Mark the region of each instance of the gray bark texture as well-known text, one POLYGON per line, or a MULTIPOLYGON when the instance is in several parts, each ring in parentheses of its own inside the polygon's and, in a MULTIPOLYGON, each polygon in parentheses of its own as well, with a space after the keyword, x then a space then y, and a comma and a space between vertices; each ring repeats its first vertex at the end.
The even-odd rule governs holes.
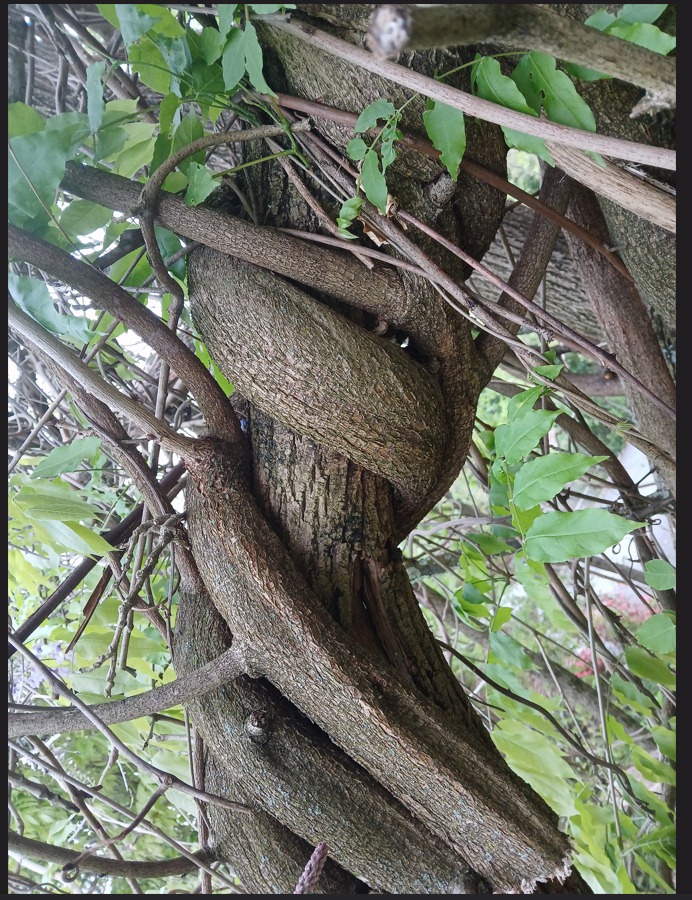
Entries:
MULTIPOLYGON (((313 845, 325 839, 333 860, 324 892, 465 893, 557 887, 569 870, 570 847, 550 809, 505 765, 426 626, 395 544, 449 488, 466 457, 478 395, 489 375, 484 358, 474 347, 469 325, 424 282, 408 273, 396 280, 405 300, 398 311, 370 298, 326 295, 297 272, 290 281, 256 265, 207 248, 194 252, 189 265, 190 303, 195 323, 219 367, 236 386, 238 411, 247 422, 251 471, 235 465, 211 442, 207 459, 190 463, 189 533, 203 584, 183 593, 176 634, 176 666, 184 674, 238 641, 248 675, 192 703, 192 718, 207 747, 208 785, 255 806, 256 815, 230 815, 219 807, 211 812, 216 850, 233 863, 248 890, 264 893, 291 890, 313 845), (406 350, 374 331, 384 317, 391 329, 410 338, 406 350)), ((441 165, 407 148, 391 167, 388 185, 401 204, 480 260, 492 242, 505 210, 502 193, 464 174, 443 205, 431 203, 431 189, 444 174, 441 165)), ((357 112, 382 95, 399 107, 409 98, 405 91, 258 22, 268 74, 275 89, 357 112)), ((318 228, 320 223, 277 165, 249 169, 250 192, 261 199, 262 226, 318 228)), ((363 45, 370 7, 311 7, 300 9, 318 16, 318 26, 363 45)), ((479 123, 469 127, 468 157, 503 174, 505 152, 498 128, 479 123)), ((474 57, 470 47, 459 60, 449 54, 410 54, 409 64, 429 75, 474 57)), ((469 276, 468 268, 429 239, 415 237, 420 246, 458 280, 469 276)), ((315 120, 319 134, 342 152, 353 133, 333 122, 315 120)), ((406 108, 403 128, 418 128, 424 101, 416 100, 406 108)), ((332 216, 339 210, 327 194, 315 194, 332 216)))

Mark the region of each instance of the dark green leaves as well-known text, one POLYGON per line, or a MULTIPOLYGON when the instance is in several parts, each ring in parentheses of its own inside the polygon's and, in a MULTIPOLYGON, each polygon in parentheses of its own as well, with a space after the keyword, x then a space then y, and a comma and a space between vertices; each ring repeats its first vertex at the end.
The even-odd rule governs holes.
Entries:
POLYGON ((441 154, 440 158, 452 179, 456 182, 458 175, 460 164, 466 148, 466 137, 464 115, 461 111, 440 102, 428 100, 426 110, 423 114, 423 119, 426 130, 434 146, 441 154))

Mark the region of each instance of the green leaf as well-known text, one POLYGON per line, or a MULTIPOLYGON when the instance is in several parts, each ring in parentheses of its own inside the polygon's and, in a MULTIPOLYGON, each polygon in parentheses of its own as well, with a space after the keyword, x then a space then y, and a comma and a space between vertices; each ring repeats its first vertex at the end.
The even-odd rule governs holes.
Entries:
POLYGON ((630 670, 633 674, 665 686, 674 688, 676 683, 676 676, 665 663, 656 657, 650 655, 647 651, 635 646, 625 648, 625 656, 630 670))
POLYGON ((348 142, 347 151, 350 158, 355 161, 363 160, 368 150, 367 146, 362 138, 354 138, 348 142))
POLYGON ((65 208, 60 215, 59 221, 62 228, 71 238, 80 235, 88 235, 106 226, 113 219, 113 211, 88 200, 77 199, 70 202, 65 208))
POLYGON ((532 135, 529 135, 506 126, 501 126, 507 143, 509 147, 529 153, 533 154, 541 159, 545 160, 549 165, 554 166, 554 161, 547 148, 543 139, 532 135))
POLYGON ((563 62, 563 67, 569 75, 584 81, 590 82, 600 80, 607 80, 612 78, 612 76, 599 72, 577 64, 567 62, 563 62))
POLYGON ((515 477, 513 499, 518 508, 524 510, 553 498, 567 484, 582 476, 590 467, 608 458, 604 456, 589 456, 578 453, 571 454, 555 452, 529 461, 520 468, 515 477))
POLYGON ((219 4, 217 7, 217 13, 219 25, 219 34, 224 41, 234 27, 234 20, 238 4, 219 4))
POLYGON ((10 139, 8 143, 8 216, 10 221, 19 227, 24 227, 36 220, 40 223, 47 223, 50 218, 50 210, 55 200, 56 192, 65 172, 66 161, 73 156, 72 137, 64 131, 46 130, 23 135, 10 139))
POLYGON ((535 367, 533 371, 537 374, 543 376, 549 380, 554 381, 560 373, 564 367, 564 364, 555 364, 553 365, 544 365, 535 367))
POLYGON ((540 398, 544 391, 543 386, 536 386, 516 394, 509 399, 507 415, 508 421, 515 419, 523 411, 533 408, 536 401, 540 398))
POLYGON ((676 585, 676 574, 675 570, 671 564, 664 560, 650 560, 645 565, 645 582, 655 590, 665 590, 674 589, 676 585))
POLYGON ((189 185, 185 197, 185 204, 188 206, 194 206, 202 203, 217 186, 217 182, 214 178, 210 170, 196 162, 192 162, 187 171, 187 176, 189 180, 189 185))
POLYGON ((366 195, 369 201, 378 208, 381 213, 385 215, 388 194, 386 182, 380 169, 378 157, 374 150, 370 150, 366 155, 363 162, 361 170, 361 184, 366 195))
POLYGON ((150 176, 172 152, 172 139, 174 130, 173 126, 181 101, 176 94, 171 92, 162 99, 159 109, 158 135, 156 138, 154 150, 149 172, 150 176))
POLYGON ((586 509, 570 512, 550 512, 543 515, 534 522, 527 532, 524 547, 526 554, 533 559, 542 562, 561 562, 575 558, 591 556, 602 552, 620 541, 624 536, 645 524, 634 522, 601 509, 586 509))
POLYGON ((537 115, 536 111, 527 103, 526 99, 519 89, 515 81, 511 78, 502 74, 499 61, 491 57, 481 57, 477 55, 471 71, 472 83, 478 96, 484 99, 501 105, 507 108, 533 116, 537 115))
POLYGON ((632 748, 632 758, 635 766, 638 770, 648 781, 672 785, 676 785, 676 774, 674 769, 667 763, 652 756, 640 747, 636 745, 632 748))
POLYGON ((70 522, 84 520, 91 520, 100 516, 100 511, 95 507, 80 499, 73 492, 71 496, 57 495, 52 491, 39 488, 31 490, 23 489, 19 491, 15 498, 15 502, 20 506, 28 517, 35 520, 44 521, 44 520, 70 522))
POLYGON ((356 235, 350 234, 347 230, 357 217, 362 207, 363 201, 361 197, 353 197, 343 203, 337 218, 337 223, 340 235, 348 239, 356 239, 356 235))
POLYGON ((354 127, 354 132, 357 134, 368 130, 376 126, 378 119, 388 119, 395 114, 396 110, 390 101, 380 98, 367 106, 360 114, 354 127))
POLYGON ((494 659, 489 658, 490 662, 502 663, 512 669, 530 670, 536 668, 520 643, 508 634, 495 631, 489 635, 489 649, 494 659))
POLYGON ((75 438, 69 445, 54 448, 35 468, 30 478, 51 478, 67 472, 73 472, 77 470, 83 461, 92 458, 101 446, 101 439, 95 436, 83 438, 75 438))
POLYGON ((45 130, 45 121, 42 115, 35 109, 21 102, 8 103, 8 139, 10 139, 24 135, 39 132, 45 130))
POLYGON ((54 522, 42 522, 43 527, 58 535, 62 535, 66 548, 85 556, 102 556, 114 549, 107 541, 98 534, 77 522, 54 522))
POLYGON ((497 554, 514 553, 516 550, 504 541, 494 535, 493 534, 477 533, 470 533, 466 536, 469 542, 477 544, 481 551, 485 556, 489 556, 497 554))
POLYGON ((202 57, 207 65, 212 65, 221 55, 224 49, 225 39, 217 28, 210 27, 204 27, 200 35, 200 46, 202 57))
POLYGON ((656 25, 624 22, 619 18, 606 29, 606 33, 610 34, 660 54, 665 55, 671 52, 676 46, 676 38, 663 32, 656 25))
POLYGON ((96 133, 101 125, 105 111, 105 104, 103 98, 103 88, 102 81, 105 71, 106 66, 104 61, 98 61, 88 65, 86 71, 87 112, 90 129, 92 134, 96 133))
POLYGON ((594 116, 586 102, 580 97, 569 77, 557 69, 554 57, 533 51, 528 54, 529 62, 528 75, 533 85, 534 90, 542 96, 542 105, 551 121, 568 126, 588 131, 596 131, 596 125, 594 116))
POLYGON ((8 285, 10 293, 21 308, 45 328, 55 334, 74 338, 79 341, 86 342, 95 334, 88 328, 89 320, 69 315, 61 315, 56 310, 47 287, 44 282, 31 276, 19 276, 13 273, 8 273, 8 285))
POLYGON ((659 725, 652 728, 652 736, 662 754, 674 762, 676 761, 676 733, 672 730, 659 725))
POLYGON ((245 26, 244 33, 244 43, 245 63, 248 75, 254 87, 260 92, 276 97, 275 93, 267 84, 263 75, 263 59, 262 50, 257 37, 256 31, 253 24, 248 21, 245 26))
POLYGON ((676 628, 675 623, 671 615, 664 613, 658 613, 646 620, 638 629, 636 633, 637 641, 645 648, 658 655, 671 653, 675 650, 676 642, 676 628))
POLYGON ((151 161, 156 140, 152 137, 149 139, 127 146, 118 156, 114 164, 113 172, 127 178, 131 178, 144 167, 149 165, 151 161))
POLYGON ((135 44, 129 48, 128 57, 132 70, 138 73, 142 82, 160 94, 165 95, 171 91, 171 74, 160 51, 152 39, 145 35, 135 44))
POLYGON ((529 410, 520 417, 505 425, 498 426, 495 431, 495 445, 498 456, 504 457, 509 465, 517 463, 527 454, 536 447, 541 438, 549 432, 560 411, 536 410, 529 410))
POLYGON ((492 619, 491 626, 491 632, 498 632, 507 622, 511 620, 512 614, 511 608, 507 607, 499 607, 496 611, 492 619))
POLYGON ((530 55, 528 53, 519 60, 510 77, 514 81, 529 107, 533 110, 536 115, 539 115, 542 104, 542 96, 539 90, 535 84, 531 74, 531 66, 530 55))
POLYGON ((156 19, 142 12, 133 4, 116 4, 115 11, 118 19, 118 23, 124 42, 129 50, 140 38, 156 24, 156 19))
POLYGON ((189 72, 192 62, 192 58, 189 46, 185 37, 170 37, 163 35, 157 35, 153 37, 154 42, 160 51, 166 65, 174 75, 189 81, 189 72))
POLYGON ((640 23, 651 24, 659 18, 667 8, 668 4, 624 4, 621 9, 617 14, 617 18, 632 23, 640 23))
MULTIPOLYGON (((190 144, 204 135, 204 129, 201 120, 195 112, 189 112, 181 121, 174 133, 171 151, 174 153, 190 144)), ((191 166, 195 162, 204 166, 205 156, 204 150, 200 150, 188 157, 179 164, 178 168, 187 176, 191 166)))
POLYGON ((654 708, 655 704, 654 700, 642 692, 633 684, 620 676, 617 672, 613 672, 610 679, 610 685, 612 689, 622 700, 626 706, 638 712, 647 715, 654 708))
POLYGON ((244 34, 239 28, 235 28, 230 31, 222 56, 222 69, 225 88, 229 92, 234 91, 245 74, 244 34))
POLYGON ((466 138, 464 114, 459 110, 437 101, 427 100, 427 110, 423 113, 423 120, 427 133, 436 149, 441 153, 440 157, 453 181, 457 181, 460 163, 463 157, 466 147, 466 138))

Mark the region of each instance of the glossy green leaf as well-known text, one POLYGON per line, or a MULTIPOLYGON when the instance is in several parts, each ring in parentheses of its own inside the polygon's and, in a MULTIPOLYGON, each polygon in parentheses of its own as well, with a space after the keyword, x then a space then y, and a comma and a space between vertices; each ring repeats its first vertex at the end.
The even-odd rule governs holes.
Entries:
POLYGON ((651 655, 645 650, 635 646, 625 648, 625 655, 629 669, 633 674, 673 689, 676 683, 676 676, 662 660, 651 655))
POLYGON ((84 461, 90 459, 97 452, 101 445, 101 438, 94 436, 82 438, 75 438, 69 445, 54 448, 34 469, 31 478, 52 478, 64 473, 76 471, 84 461))
POLYGON ((200 166, 199 163, 193 162, 187 170, 187 174, 189 185, 185 197, 185 202, 186 206, 197 206, 198 203, 203 203, 211 193, 219 184, 206 166, 200 166))
POLYGON ((517 130, 502 125, 502 130, 509 147, 515 149, 530 153, 545 161, 552 166, 556 165, 545 144, 545 142, 542 138, 535 136, 526 134, 517 130))
POLYGON ((536 410, 529 410, 509 424, 498 426, 495 431, 495 445, 498 456, 504 457, 509 465, 518 463, 522 458, 536 447, 541 438, 549 432, 560 411, 536 410))
POLYGON ((361 170, 361 185, 369 201, 378 208, 381 213, 385 214, 388 194, 386 182, 380 169, 379 160, 375 151, 371 149, 366 155, 363 162, 361 170))
POLYGON ((532 51, 528 54, 529 62, 528 75, 536 92, 542 96, 542 104, 550 120, 557 123, 588 131, 596 131, 595 119, 589 107, 577 92, 569 76, 557 69, 555 59, 547 54, 532 51))
POLYGON ((563 62, 563 67, 567 73, 575 78, 588 82, 600 80, 610 80, 612 76, 591 69, 577 64, 567 62, 563 62))
POLYGON ((66 161, 71 158, 73 152, 72 141, 68 133, 45 130, 16 137, 8 141, 8 217, 11 223, 23 228, 34 220, 47 223, 50 217, 50 210, 55 200, 56 192, 65 172, 66 161))
POLYGON ((219 33, 222 39, 226 38, 234 27, 234 20, 238 4, 219 4, 217 7, 217 13, 219 25, 219 33))
POLYGON ((532 388, 522 391, 509 399, 507 416, 508 420, 512 420, 518 417, 520 413, 532 408, 536 402, 544 392, 543 386, 537 386, 532 388))
POLYGON ((637 641, 645 648, 656 654, 667 654, 673 652, 676 646, 676 625, 673 617, 665 613, 659 613, 652 616, 639 626, 636 633, 637 641))
POLYGON ((667 55, 676 47, 676 38, 663 32, 656 25, 636 23, 629 23, 618 18, 606 29, 607 33, 660 54, 667 55))
POLYGON ((379 119, 389 119, 395 112, 395 108, 390 101, 383 99, 378 99, 366 107, 360 114, 354 127, 354 132, 357 134, 368 130, 376 126, 379 119))
POLYGON ((536 111, 529 105, 513 79, 502 74, 499 61, 491 57, 481 57, 477 55, 471 71, 472 83, 478 96, 484 99, 501 105, 507 108, 533 116, 537 115, 536 111))
POLYGON ((647 584, 656 590, 665 590, 674 589, 676 585, 676 572, 672 565, 664 560, 650 560, 645 565, 645 579, 647 584))
POLYGON ((100 512, 97 508, 82 500, 75 493, 71 496, 57 495, 49 491, 38 488, 32 491, 22 490, 15 496, 15 501, 24 511, 28 517, 42 521, 47 520, 68 522, 93 519, 99 516, 100 512))
POLYGON ((79 341, 86 342, 93 336, 93 332, 88 328, 89 320, 69 315, 61 315, 55 308, 47 287, 44 282, 31 276, 19 276, 13 273, 8 273, 8 285, 10 293, 21 308, 45 328, 55 334, 74 338, 79 341))
POLYGON ((584 509, 571 512, 549 512, 539 517, 528 530, 523 548, 529 557, 540 562, 562 562, 571 559, 596 555, 611 547, 628 534, 644 525, 610 513, 603 509, 584 509))
POLYGON ((513 498, 514 502, 520 509, 524 510, 551 499, 567 484, 582 476, 592 466, 608 458, 604 456, 589 456, 578 453, 573 454, 554 452, 527 462, 520 468, 515 477, 513 498))
POLYGON ((540 112, 543 98, 539 89, 535 83, 531 73, 531 62, 528 53, 519 60, 510 77, 514 81, 529 107, 533 110, 537 116, 540 112))
POLYGON ((164 97, 160 103, 158 133, 156 140, 149 172, 150 176, 172 152, 172 141, 174 130, 174 124, 181 103, 180 99, 175 93, 171 92, 164 97))
POLYGON ((423 114, 424 125, 433 145, 440 153, 440 158, 452 179, 457 182, 460 164, 466 150, 466 136, 464 114, 459 110, 437 101, 427 100, 427 110, 423 114))
POLYGON ((553 364, 551 365, 546 365, 538 366, 533 370, 536 374, 540 375, 549 380, 554 381, 560 373, 564 367, 564 364, 553 364))
POLYGON ((468 533, 467 538, 472 544, 476 544, 484 555, 489 556, 497 554, 510 553, 516 552, 514 548, 496 536, 491 534, 481 533, 468 533))
POLYGON ((255 88, 262 93, 276 97, 275 93, 267 84, 264 78, 263 71, 263 59, 262 50, 258 40, 256 31, 253 24, 248 21, 245 26, 244 33, 244 48, 246 69, 250 80, 255 88))
POLYGON ((43 520, 36 522, 36 533, 49 542, 60 552, 69 552, 83 556, 95 556, 100 557, 114 549, 108 542, 95 532, 75 521, 43 520))

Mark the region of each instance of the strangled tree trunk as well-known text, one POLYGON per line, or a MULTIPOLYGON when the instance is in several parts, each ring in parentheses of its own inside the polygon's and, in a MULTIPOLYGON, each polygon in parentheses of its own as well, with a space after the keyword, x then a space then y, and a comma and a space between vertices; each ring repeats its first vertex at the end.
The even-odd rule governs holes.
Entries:
MULTIPOLYGON (((436 645, 418 606, 395 544, 447 490, 466 457, 478 395, 489 375, 486 359, 474 348, 469 325, 420 278, 406 274, 392 291, 404 297, 397 313, 370 296, 309 293, 265 270, 205 248, 192 255, 189 271, 191 309, 197 326, 215 360, 244 399, 252 468, 247 474, 211 444, 207 461, 194 465, 188 498, 190 539, 202 578, 221 619, 208 610, 202 589, 183 593, 176 640, 177 667, 184 672, 208 661, 232 642, 242 648, 248 676, 193 703, 192 718, 208 746, 207 776, 216 789, 250 803, 259 811, 254 816, 230 816, 220 808, 210 809, 217 850, 231 860, 247 888, 260 891, 290 890, 310 845, 326 839, 335 861, 323 890, 364 891, 356 875, 375 889, 398 893, 438 893, 519 890, 568 874, 569 848, 552 812, 503 762, 436 645), (379 318, 410 340, 407 351, 373 332, 379 318)), ((430 189, 442 175, 441 166, 408 150, 391 168, 390 189, 405 206, 480 259, 492 240, 503 214, 504 195, 466 176, 441 209, 430 202, 430 189)), ((409 96, 384 81, 268 28, 260 29, 265 47, 277 53, 273 84, 299 96, 359 111, 381 95, 400 106, 409 96)), ((307 207, 276 167, 252 177, 269 225, 315 227, 307 207)), ((470 137, 468 155, 496 171, 504 166, 503 145, 495 129, 478 124, 470 137)), ((423 239, 423 248, 459 278, 466 273, 455 259, 423 239)), ((351 132, 325 120, 319 128, 342 152, 351 132)), ((403 123, 414 129, 424 107, 422 99, 411 104, 403 123)), ((431 75, 439 59, 417 55, 410 64, 431 75)), ((334 214, 333 201, 321 194, 319 201, 334 214)))

